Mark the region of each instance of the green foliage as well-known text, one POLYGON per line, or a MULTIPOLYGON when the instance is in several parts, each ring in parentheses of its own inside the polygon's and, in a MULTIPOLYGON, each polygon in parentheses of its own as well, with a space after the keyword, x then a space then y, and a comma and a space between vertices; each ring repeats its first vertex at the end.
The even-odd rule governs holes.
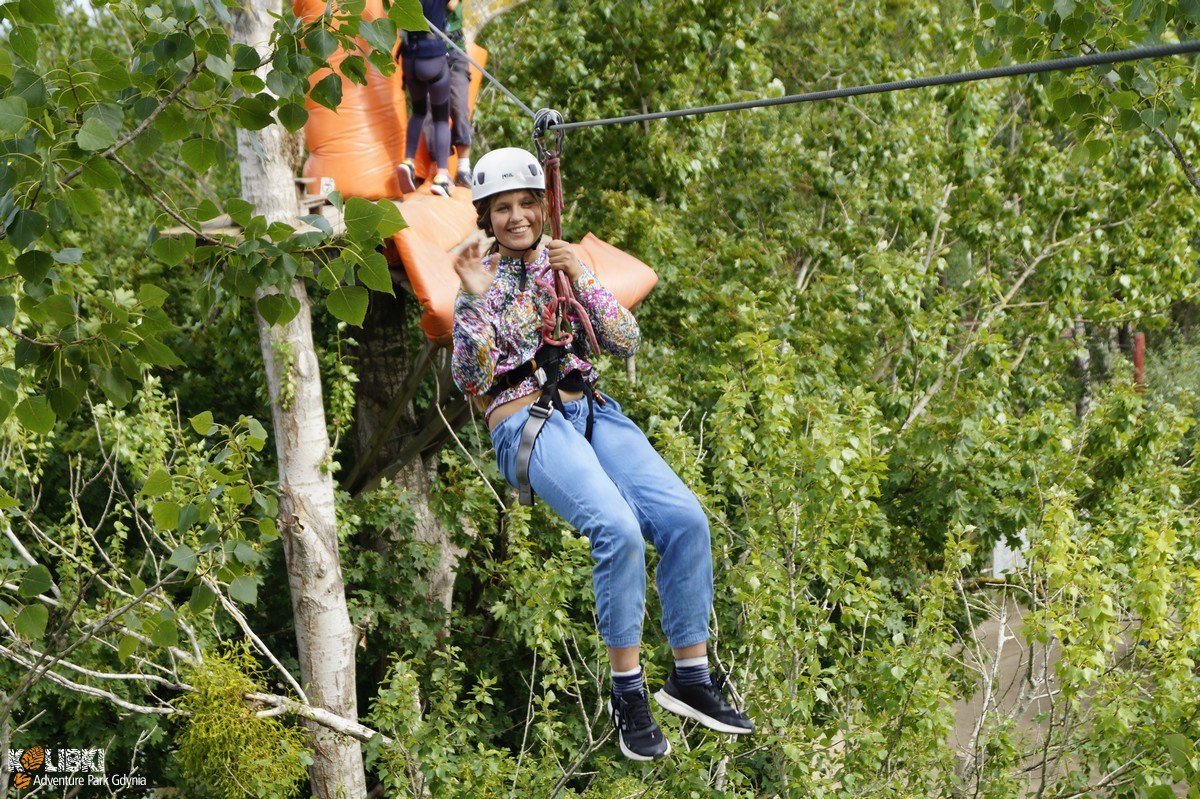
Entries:
MULTIPOLYGON (((593 231, 653 265, 662 281, 638 311, 643 337, 635 383, 603 358, 603 380, 700 498, 711 519, 717 581, 712 651, 760 727, 752 739, 731 742, 659 714, 675 750, 670 761, 643 767, 619 757, 605 712, 608 666, 594 626, 588 543, 541 505, 530 511, 512 503, 478 422, 443 456, 433 508, 453 535, 457 573, 452 609, 430 603, 423 586, 448 553, 421 539, 409 498, 389 489, 340 502, 343 565, 362 646, 365 721, 385 735, 368 746, 371 774, 396 796, 1010 797, 1021 794, 1159 797, 1174 783, 1196 793, 1200 638, 1194 355, 1181 329, 1200 287, 1195 242, 1196 62, 1177 58, 1094 71, 570 133, 564 163, 567 236, 593 231), (1025 696, 1053 695, 1052 705, 1006 706, 994 694, 991 627, 1003 618, 1035 662, 1025 696), (1027 566, 1000 585, 979 579, 996 541, 1028 541, 1027 566), (1151 334, 1151 386, 1142 398, 1117 340, 1134 328, 1151 334), (1108 361, 1080 377, 1082 355, 1108 361)), ((0 422, 0 527, 21 538, 33 562, 0 537, 0 617, 23 656, 56 652, 115 610, 121 611, 70 657, 89 669, 132 674, 113 689, 124 702, 154 702, 154 678, 242 633, 231 606, 294 668, 269 472, 257 336, 248 298, 269 323, 287 323, 299 310, 290 282, 313 275, 330 344, 321 355, 333 440, 354 429, 354 369, 341 326, 363 321, 370 291, 392 290, 376 243, 402 224, 392 204, 334 197, 348 223, 336 253, 327 220, 313 215, 300 231, 254 215, 230 166, 234 127, 302 126, 309 76, 351 37, 363 35, 369 52, 342 63, 345 78, 361 82, 368 61, 387 72, 396 29, 420 27, 409 2, 392 4, 387 20, 360 25, 351 2, 306 25, 282 14, 268 56, 228 42, 224 5, 110 3, 87 19, 52 3, 7 3, 0 66, 0 422), (206 243, 185 231, 225 212, 245 229, 242 240, 206 243)), ((554 106, 573 120, 791 93, 1196 35, 1193 4, 1064 2, 777 4, 531 0, 482 31, 492 70, 532 106, 554 106)), ((135 723, 5 660, 0 677, 26 691, 20 707, 56 710, 26 721, 42 739, 113 735, 113 753, 140 751, 165 784, 188 778, 237 795, 295 795, 303 759, 297 730, 255 717, 240 697, 260 679, 244 652, 213 659, 189 678, 198 710, 220 726, 165 730, 140 715, 135 723)), ((477 116, 480 150, 527 141, 529 123, 497 92, 486 90, 477 116)), ((670 662, 651 591, 643 662, 654 688, 670 662)), ((319 80, 308 97, 336 106, 342 77, 319 80)))
POLYGON ((254 660, 246 649, 234 649, 222 654, 208 656, 203 667, 189 675, 189 682, 195 690, 184 694, 175 702, 178 709, 187 715, 176 738, 176 754, 186 779, 204 794, 225 799, 248 797, 275 799, 294 796, 306 776, 306 766, 312 762, 306 748, 307 735, 302 728, 286 725, 277 718, 257 716, 245 695, 261 690, 254 660))

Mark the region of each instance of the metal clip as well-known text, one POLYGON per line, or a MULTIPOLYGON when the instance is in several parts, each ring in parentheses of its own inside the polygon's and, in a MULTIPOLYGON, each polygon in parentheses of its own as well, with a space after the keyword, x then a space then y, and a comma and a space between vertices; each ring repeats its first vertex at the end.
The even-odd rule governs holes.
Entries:
POLYGON ((536 402, 530 406, 530 416, 541 419, 547 419, 551 416, 554 409, 552 405, 548 406, 544 406, 536 402))
POLYGON ((546 137, 552 126, 561 124, 565 121, 560 113, 551 109, 541 109, 534 116, 534 131, 532 137, 540 159, 543 163, 548 156, 558 156, 561 152, 565 133, 559 130, 552 131, 555 137, 553 148, 546 146, 546 137))
POLYGON ((548 379, 548 377, 545 371, 542 367, 538 367, 532 374, 539 388, 545 385, 548 379))

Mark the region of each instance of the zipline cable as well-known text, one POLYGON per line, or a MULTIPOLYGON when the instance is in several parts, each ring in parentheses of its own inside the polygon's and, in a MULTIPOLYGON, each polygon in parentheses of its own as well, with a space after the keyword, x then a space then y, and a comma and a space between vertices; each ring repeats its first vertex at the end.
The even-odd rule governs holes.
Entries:
POLYGON ((522 111, 532 119, 536 116, 535 112, 485 69, 471 58, 464 49, 451 39, 448 35, 426 20, 428 27, 448 44, 464 56, 468 62, 486 77, 503 93, 519 106, 522 111))
POLYGON ((582 128, 706 114, 899 91, 933 86, 948 85, 1054 71, 1070 71, 1092 66, 1165 57, 1200 52, 1200 39, 1173 44, 1150 46, 1106 53, 1102 52, 1024 64, 1016 64, 967 72, 805 93, 787 96, 625 116, 598 120, 563 123, 550 126, 549 131, 564 131, 582 128))

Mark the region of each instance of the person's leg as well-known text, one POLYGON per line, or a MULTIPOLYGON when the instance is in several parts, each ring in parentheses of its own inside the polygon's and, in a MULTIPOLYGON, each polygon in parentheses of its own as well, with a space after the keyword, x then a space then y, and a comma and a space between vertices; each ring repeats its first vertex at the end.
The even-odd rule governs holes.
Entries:
MULTIPOLYGON (((619 405, 609 397, 605 404, 596 403, 592 447, 598 460, 638 519, 643 534, 652 541, 659 555, 656 577, 662 608, 662 627, 672 649, 689 649, 706 643, 713 595, 711 548, 707 519, 695 496, 656 451, 639 428, 621 413, 619 405)), ((581 429, 586 422, 586 402, 580 402, 573 420, 581 429)))
MULTIPOLYGON (((599 630, 607 647, 614 652, 640 646, 645 596, 645 546, 637 519, 597 460, 586 439, 556 410, 544 425, 534 448, 529 467, 530 484, 537 496, 589 540, 594 563, 593 581, 599 630)), ((504 420, 491 433, 500 471, 511 485, 516 485, 516 458, 522 428, 529 415, 527 408, 504 420)))
MULTIPOLYGON (((445 177, 448 183, 448 164, 450 145, 449 117, 450 113, 450 73, 447 60, 443 55, 436 58, 417 59, 415 63, 416 76, 426 86, 432 120, 432 140, 427 142, 432 157, 437 167, 439 176, 445 177)), ((420 126, 417 126, 417 134, 420 135, 420 126)))
POLYGON ((458 158, 457 167, 456 184, 469 187, 471 183, 471 149, 473 142, 473 130, 469 106, 469 87, 470 83, 469 64, 465 56, 456 51, 449 54, 451 78, 450 101, 451 143, 458 158))
MULTIPOLYGON (((589 539, 594 562, 593 582, 599 628, 607 647, 614 678, 610 709, 621 752, 631 759, 643 761, 664 757, 671 748, 651 714, 639 658, 645 591, 645 546, 638 521, 596 459, 588 443, 561 412, 555 411, 547 420, 537 440, 529 465, 530 485, 539 498, 589 539)), ((522 410, 500 423, 491 433, 500 471, 511 484, 516 485, 516 457, 523 427, 529 417, 528 410, 522 410)))
POLYGON ((411 107, 411 112, 407 124, 405 150, 406 161, 415 158, 428 107, 428 88, 425 82, 419 78, 418 65, 423 59, 415 59, 407 56, 402 59, 402 66, 404 77, 404 85, 411 107))
POLYGON ((414 158, 418 148, 421 128, 427 115, 427 89, 416 77, 415 59, 409 56, 403 56, 401 62, 403 76, 404 90, 412 107, 407 122, 404 161, 396 166, 395 171, 401 195, 410 194, 416 190, 418 181, 415 173, 414 158))
MULTIPOLYGON (((675 666, 662 689, 654 696, 660 705, 677 714, 696 720, 711 729, 734 734, 753 732, 754 726, 748 717, 729 704, 720 687, 712 686, 707 661, 708 620, 712 605, 713 584, 709 530, 706 517, 697 499, 653 448, 640 429, 620 412, 619 405, 610 399, 603 407, 597 406, 591 443, 600 463, 604 466, 661 556, 656 575, 663 615, 662 624, 675 658, 675 666)), ((577 424, 586 424, 586 408, 575 419, 577 424)))

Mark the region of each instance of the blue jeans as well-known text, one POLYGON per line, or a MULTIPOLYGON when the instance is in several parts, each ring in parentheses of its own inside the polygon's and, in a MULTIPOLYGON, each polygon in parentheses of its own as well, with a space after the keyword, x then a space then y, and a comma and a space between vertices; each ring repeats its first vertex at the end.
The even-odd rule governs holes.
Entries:
MULTIPOLYGON (((621 413, 618 403, 606 396, 604 406, 597 401, 591 442, 584 437, 587 414, 587 399, 565 403, 565 412, 553 412, 537 439, 529 469, 531 488, 545 503, 588 538, 594 563, 593 582, 600 633, 609 648, 633 647, 640 644, 646 592, 645 540, 652 542, 660 557, 656 579, 662 611, 662 628, 671 647, 682 648, 706 641, 713 596, 712 558, 708 522, 695 496, 657 453, 639 428, 621 413)), ((527 406, 498 424, 491 434, 500 470, 511 485, 516 485, 516 457, 522 428, 530 414, 527 406)))

